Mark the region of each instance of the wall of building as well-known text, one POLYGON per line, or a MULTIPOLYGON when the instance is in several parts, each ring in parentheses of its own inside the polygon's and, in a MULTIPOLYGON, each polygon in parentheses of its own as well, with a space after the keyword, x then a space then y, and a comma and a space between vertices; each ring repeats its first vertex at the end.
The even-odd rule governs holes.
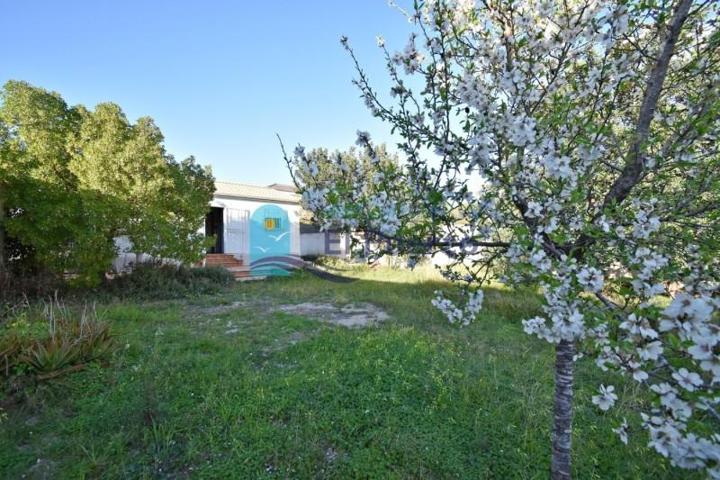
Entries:
MULTIPOLYGON (((143 253, 137 253, 133 251, 132 243, 127 236, 121 236, 114 239, 115 246, 118 253, 113 261, 112 270, 115 273, 129 272, 135 264, 154 262, 157 260, 150 255, 143 253)), ((161 259, 159 263, 166 264, 178 265, 181 263, 176 260, 170 259, 161 259)))
MULTIPOLYGON (((216 196, 211 203, 211 207, 217 207, 248 211, 250 218, 255 210, 260 206, 269 204, 276 205, 287 211, 290 222, 290 238, 291 236, 290 251, 291 255, 301 255, 301 249, 300 232, 299 228, 302 209, 299 204, 287 204, 264 200, 257 200, 241 199, 230 197, 216 196)), ((243 252, 243 262, 249 262, 249 252, 243 252)))
POLYGON ((350 252, 350 245, 349 236, 343 233, 327 232, 320 232, 316 233, 301 233, 300 238, 301 256, 328 256, 347 257, 350 252))

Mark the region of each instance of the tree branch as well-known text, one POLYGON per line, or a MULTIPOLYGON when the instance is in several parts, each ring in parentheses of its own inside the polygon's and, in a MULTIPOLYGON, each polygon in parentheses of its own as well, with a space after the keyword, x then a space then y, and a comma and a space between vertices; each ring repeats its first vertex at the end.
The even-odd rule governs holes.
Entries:
POLYGON ((645 144, 649 136, 649 130, 667 73, 669 67, 669 63, 692 4, 692 0, 681 0, 675 10, 668 34, 665 40, 662 51, 647 80, 646 87, 637 122, 634 139, 631 145, 627 162, 620 176, 616 179, 603 202, 603 209, 613 203, 621 203, 627 196, 640 179, 644 168, 644 156, 645 144))

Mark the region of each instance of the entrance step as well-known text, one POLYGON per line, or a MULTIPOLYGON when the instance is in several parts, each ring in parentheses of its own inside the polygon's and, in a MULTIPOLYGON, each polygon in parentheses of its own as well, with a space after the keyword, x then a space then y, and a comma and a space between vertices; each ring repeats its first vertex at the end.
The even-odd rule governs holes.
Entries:
POLYGON ((217 267, 224 268, 232 273, 236 280, 250 280, 261 279, 265 277, 252 276, 250 272, 250 267, 244 264, 242 260, 230 254, 207 254, 203 264, 206 267, 217 267))
POLYGON ((244 265, 243 264, 242 260, 238 258, 233 255, 227 254, 207 254, 204 263, 205 266, 221 266, 225 267, 238 266, 244 265))

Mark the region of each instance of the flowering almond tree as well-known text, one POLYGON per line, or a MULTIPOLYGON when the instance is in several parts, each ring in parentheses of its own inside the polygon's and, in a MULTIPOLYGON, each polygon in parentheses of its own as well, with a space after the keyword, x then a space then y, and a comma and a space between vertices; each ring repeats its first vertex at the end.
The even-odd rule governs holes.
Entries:
MULTIPOLYGON (((466 302, 459 305, 439 293, 433 302, 453 323, 468 324, 482 307, 482 284, 494 276, 510 285, 537 284, 544 298, 543 315, 522 321, 526 332, 554 344, 556 355, 551 477, 570 478, 574 363, 581 350, 592 352, 600 368, 612 369, 647 387, 652 400, 639 415, 652 448, 682 469, 705 469, 712 478, 720 478, 720 396, 715 391, 720 383, 720 266, 717 259, 720 236, 720 156, 718 149, 720 98, 720 2, 710 0, 620 1, 418 0, 408 17, 416 28, 403 50, 393 54, 379 37, 392 85, 389 95, 374 89, 345 37, 341 40, 358 68, 356 82, 369 109, 399 135, 404 161, 399 167, 380 165, 372 181, 346 167, 332 183, 307 181, 302 185, 305 204, 323 224, 364 229, 380 241, 381 249, 414 257, 442 251, 453 259, 443 274, 466 287, 466 302)), ((300 146, 285 159, 294 175, 312 178, 317 166, 300 146)), ((611 385, 601 385, 592 400, 602 411, 612 408, 620 393, 611 385)), ((358 132, 358 143, 375 159, 368 133, 358 132)), ((627 443, 628 421, 614 429, 627 443)))

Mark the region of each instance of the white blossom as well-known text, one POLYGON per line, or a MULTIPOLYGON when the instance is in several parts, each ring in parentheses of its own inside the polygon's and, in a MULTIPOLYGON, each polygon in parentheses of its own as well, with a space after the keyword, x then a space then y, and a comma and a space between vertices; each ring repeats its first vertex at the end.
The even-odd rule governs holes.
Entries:
MULTIPOLYGON (((650 389, 651 399, 639 407, 651 447, 680 468, 703 468, 720 479, 720 437, 710 429, 698 429, 699 411, 718 410, 720 377, 720 270, 717 259, 712 188, 719 176, 715 163, 720 124, 708 122, 694 129, 692 117, 716 99, 710 86, 720 75, 720 64, 710 61, 712 27, 720 14, 719 2, 706 2, 693 7, 673 54, 651 122, 650 134, 641 139, 637 119, 645 93, 677 5, 668 2, 639 7, 621 2, 500 2, 491 9, 470 0, 426 1, 408 19, 417 27, 400 52, 388 54, 392 106, 384 106, 362 70, 355 81, 371 113, 390 124, 399 137, 400 167, 389 172, 381 169, 367 132, 358 132, 358 143, 378 171, 367 174, 340 162, 338 169, 346 174, 339 186, 311 182, 303 192, 303 202, 325 225, 362 226, 387 238, 387 250, 418 256, 441 248, 451 262, 442 272, 449 280, 474 286, 496 272, 507 286, 539 286, 543 301, 540 313, 522 321, 524 331, 554 344, 591 345, 599 369, 617 371, 650 389), (631 180, 635 184, 618 196, 616 190, 631 180), (632 148, 640 148, 639 163, 633 160, 632 148)), ((438 293, 432 301, 453 324, 467 325, 482 307, 482 293, 468 292, 465 303, 457 304, 438 293)), ((302 177, 315 177, 322 169, 301 148, 290 163, 302 177)), ((613 386, 602 386, 592 402, 607 411, 619 398, 613 386)), ((627 420, 614 430, 627 444, 627 420)), ((377 38, 384 54, 385 40, 377 38)), ((575 351, 575 359, 589 352, 575 351)))
POLYGON ((601 385, 599 388, 599 394, 592 397, 592 402, 598 406, 601 410, 606 411, 610 409, 615 403, 618 398, 614 391, 615 390, 614 386, 607 386, 601 385))
POLYGON ((657 360, 663 352, 663 348, 660 341, 652 341, 637 349, 639 355, 642 360, 657 360))
POLYGON ((697 373, 688 371, 686 368, 681 368, 672 374, 672 377, 677 381, 680 386, 689 391, 694 391, 704 383, 701 378, 697 373))
POLYGON ((448 299, 439 291, 435 292, 435 298, 431 301, 432 305, 441 311, 448 319, 451 324, 458 324, 462 326, 469 325, 481 310, 484 297, 482 290, 477 290, 468 294, 468 299, 466 305, 462 308, 455 305, 452 301, 448 299))
POLYGON ((623 421, 619 427, 612 429, 613 432, 617 434, 622 442, 626 445, 628 444, 628 425, 627 420, 623 417, 623 421))
POLYGON ((578 272, 577 277, 579 283, 590 291, 593 292, 598 292, 602 290, 604 283, 605 282, 601 271, 593 267, 585 267, 578 272))

